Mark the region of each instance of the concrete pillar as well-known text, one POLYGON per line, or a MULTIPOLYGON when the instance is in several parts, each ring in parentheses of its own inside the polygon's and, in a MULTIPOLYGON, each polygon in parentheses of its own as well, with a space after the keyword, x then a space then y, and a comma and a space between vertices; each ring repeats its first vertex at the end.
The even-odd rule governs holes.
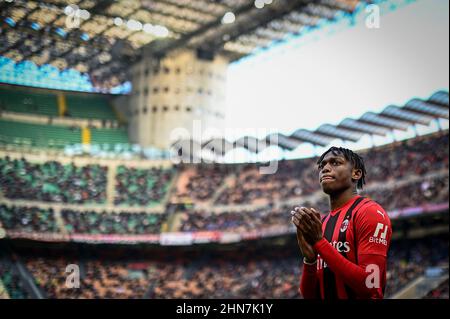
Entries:
POLYGON ((194 121, 199 121, 202 132, 210 128, 215 128, 223 133, 225 118, 226 78, 229 61, 224 57, 218 55, 205 58, 199 56, 195 50, 186 50, 182 49, 171 53, 167 56, 159 60, 153 57, 145 57, 131 67, 133 90, 128 102, 128 112, 129 134, 131 142, 139 144, 143 147, 154 147, 168 150, 173 142, 170 137, 174 129, 183 128, 192 136, 194 121))

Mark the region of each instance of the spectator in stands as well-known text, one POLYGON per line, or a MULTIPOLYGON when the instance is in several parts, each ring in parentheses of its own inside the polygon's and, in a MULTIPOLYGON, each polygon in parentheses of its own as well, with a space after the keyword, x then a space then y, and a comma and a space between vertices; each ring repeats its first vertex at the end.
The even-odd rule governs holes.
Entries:
POLYGON ((132 235, 154 234, 158 234, 161 232, 161 228, 166 219, 166 214, 132 213, 109 213, 105 212, 101 213, 91 212, 80 212, 69 210, 63 210, 62 215, 65 226, 68 233, 83 234, 109 234, 132 235))
POLYGON ((181 187, 178 187, 175 196, 172 200, 176 202, 185 200, 186 198, 192 201, 207 201, 211 199, 215 192, 225 180, 228 169, 226 165, 220 165, 214 164, 212 165, 201 165, 197 167, 188 166, 184 167, 180 167, 180 181, 186 184, 181 187))
MULTIPOLYGON (((265 203, 308 195, 319 191, 315 164, 316 158, 288 161, 281 161, 276 173, 272 175, 260 175, 257 165, 249 164, 241 169, 237 168, 236 176, 218 196, 216 203, 221 205, 240 204, 265 203)), ((428 173, 448 169, 449 165, 448 131, 447 133, 416 138, 377 148, 371 149, 366 152, 360 152, 364 159, 368 168, 367 179, 372 183, 394 181, 409 176, 423 176, 428 173), (435 152, 430 152, 431 148, 435 152)))
POLYGON ((11 200, 22 199, 33 200, 47 202, 78 203, 90 203, 88 202, 103 203, 106 199, 106 176, 107 168, 97 165, 90 165, 79 167, 72 164, 66 165, 53 161, 42 163, 31 163, 24 159, 13 159, 7 158, 0 158, 0 186, 5 196, 11 200))
POLYGON ((124 166, 120 166, 117 168, 115 205, 125 204, 132 206, 136 205, 141 206, 148 206, 160 204, 167 192, 171 180, 174 174, 173 170, 169 169, 160 169, 154 168, 143 170, 145 169, 128 168, 124 166))
MULTIPOLYGON (((27 267, 33 275, 37 283, 45 292, 48 298, 232 298, 298 298, 297 281, 302 271, 298 257, 294 251, 287 249, 272 249, 252 244, 225 251, 221 250, 204 252, 170 252, 166 250, 161 254, 149 252, 149 255, 137 256, 125 254, 118 249, 112 256, 100 253, 87 259, 68 254, 42 257, 23 256, 27 267), (72 263, 80 265, 82 275, 79 289, 70 289, 65 285, 66 279, 65 266, 72 263)), ((400 242, 394 242, 390 251, 386 297, 390 298, 409 283, 421 275, 428 266, 448 264, 448 236, 433 238, 410 239, 400 242), (431 254, 436 255, 434 259, 429 258, 431 254)), ((445 288, 442 293, 432 293, 437 297, 445 296, 445 288)))
POLYGON ((25 232, 32 233, 58 233, 59 231, 55 219, 53 209, 44 210, 36 207, 23 207, 0 205, 0 222, 7 231, 25 232))

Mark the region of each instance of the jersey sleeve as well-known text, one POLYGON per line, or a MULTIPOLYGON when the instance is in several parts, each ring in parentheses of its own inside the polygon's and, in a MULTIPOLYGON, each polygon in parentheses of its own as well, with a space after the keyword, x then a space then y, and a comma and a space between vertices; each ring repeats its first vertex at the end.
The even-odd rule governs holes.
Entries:
POLYGON ((389 248, 392 235, 392 231, 391 222, 388 215, 380 205, 374 202, 366 207, 364 207, 359 211, 355 217, 356 245, 358 255, 365 255, 369 254, 374 255, 381 255, 387 258, 387 253, 389 248))

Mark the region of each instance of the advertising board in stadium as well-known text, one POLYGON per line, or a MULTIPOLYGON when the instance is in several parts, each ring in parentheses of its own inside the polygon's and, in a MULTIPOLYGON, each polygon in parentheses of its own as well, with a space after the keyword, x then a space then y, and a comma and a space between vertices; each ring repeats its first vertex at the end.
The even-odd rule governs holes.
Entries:
POLYGON ((162 233, 160 236, 160 244, 164 246, 177 245, 191 245, 193 242, 193 234, 189 232, 181 232, 177 233, 162 233))

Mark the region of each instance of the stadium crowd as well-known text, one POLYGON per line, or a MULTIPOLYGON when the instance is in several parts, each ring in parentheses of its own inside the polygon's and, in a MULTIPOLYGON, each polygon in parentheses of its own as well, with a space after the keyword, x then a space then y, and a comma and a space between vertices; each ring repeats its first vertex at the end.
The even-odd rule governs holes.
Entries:
POLYGON ((416 207, 426 204, 440 204, 448 202, 449 196, 449 175, 432 178, 428 178, 391 188, 380 188, 361 193, 371 198, 372 198, 382 205, 383 208, 388 211, 392 211, 396 209, 416 207))
POLYGON ((52 209, 45 210, 35 207, 22 207, 6 205, 0 205, 0 224, 8 231, 15 231, 33 233, 54 233, 59 232, 55 219, 54 213, 52 209))
POLYGON ((448 265, 449 259, 448 254, 449 244, 448 239, 437 237, 435 238, 431 237, 420 240, 405 240, 401 242, 394 242, 388 260, 388 265, 387 282, 389 283, 386 288, 386 296, 392 296, 403 288, 409 283, 420 275, 423 275, 428 267, 448 265))
POLYGON ((363 156, 365 160, 368 173, 368 182, 374 181, 385 182, 391 180, 397 180, 412 175, 417 175, 422 176, 430 172, 436 171, 449 168, 449 135, 447 131, 445 134, 434 135, 405 140, 377 149, 369 149, 363 156))
MULTIPOLYGON (((185 231, 216 230, 223 230, 239 232, 244 232, 268 227, 278 225, 288 225, 290 222, 290 211, 294 208, 284 205, 280 208, 275 208, 268 206, 259 209, 230 212, 225 212, 217 214, 202 210, 195 210, 183 213, 180 230, 185 231)), ((368 191, 362 193, 362 195, 372 199, 381 204, 383 208, 389 212, 399 209, 411 208, 427 204, 440 204, 448 202, 449 194, 449 180, 448 176, 439 177, 422 180, 388 188, 379 188, 368 191)), ((314 207, 324 214, 329 211, 329 207, 328 200, 323 196, 318 200, 313 202, 307 201, 297 204, 308 207, 314 207)))
MULTIPOLYGON (((155 252, 152 256, 120 251, 115 254, 107 256, 102 253, 95 257, 84 258, 67 256, 41 257, 23 256, 27 267, 35 278, 36 282, 48 298, 233 298, 301 298, 298 288, 299 280, 302 270, 300 253, 294 243, 281 249, 249 246, 226 251, 192 252, 179 253, 175 252, 155 252), (66 286, 66 276, 65 269, 68 264, 76 264, 80 266, 81 281, 79 289, 72 289, 66 286)), ((388 260, 387 284, 385 296, 388 299, 410 282, 424 273, 427 267, 448 265, 448 237, 432 237, 393 243, 388 260)), ((445 291, 437 296, 445 298, 445 291)))
POLYGON ((431 291, 426 295, 424 299, 449 299, 449 281, 448 279, 441 284, 435 289, 431 291))
POLYGON ((279 162, 276 174, 260 174, 260 165, 249 164, 242 167, 237 167, 238 172, 228 186, 218 197, 215 203, 220 205, 237 204, 246 204, 250 203, 259 204, 266 204, 275 200, 279 200, 311 194, 318 190, 317 177, 317 170, 315 166, 316 158, 299 160, 279 162))
POLYGON ((73 260, 69 261, 61 258, 57 259, 50 259, 40 258, 31 260, 25 264, 34 276, 36 284, 43 289, 46 297, 52 299, 109 299, 142 298, 148 287, 149 283, 143 275, 136 272, 133 273, 127 269, 128 263, 118 262, 105 263, 100 261, 90 261, 86 262, 73 260), (75 264, 80 266, 81 271, 80 285, 78 289, 74 289, 66 285, 67 275, 65 271, 68 264, 75 264))
POLYGON ((47 202, 76 203, 101 203, 105 202, 106 196, 106 176, 107 168, 97 165, 90 165, 79 167, 72 164, 66 165, 53 161, 42 163, 32 163, 24 159, 13 159, 6 157, 0 159, 0 186, 4 196, 12 200, 23 199, 47 202))
MULTIPOLYGON (((275 200, 280 200, 312 194, 320 189, 318 178, 317 158, 304 159, 279 162, 277 173, 270 175, 260 175, 258 165, 251 164, 244 166, 229 184, 227 188, 219 195, 215 203, 219 205, 261 203, 269 203, 275 200)), ((361 152, 367 171, 367 183, 396 181, 409 176, 416 175, 422 176, 428 173, 449 168, 449 155, 448 132, 447 133, 410 139, 367 151, 361 152), (431 148, 434 152, 428 152, 431 148)))
POLYGON ((219 230, 237 232, 241 233, 252 230, 258 230, 272 226, 281 225, 286 226, 289 221, 288 214, 290 210, 288 206, 281 208, 275 208, 265 207, 257 210, 230 212, 222 212, 218 214, 202 211, 190 211, 183 213, 182 218, 181 231, 217 231, 219 230))
MULTIPOLYGON (((293 208, 286 205, 275 207, 269 204, 253 209, 230 210, 218 213, 202 209, 190 209, 180 212, 180 227, 174 230, 183 232, 204 231, 223 231, 244 233, 250 231, 266 229, 276 226, 290 226, 290 212, 293 208)), ((114 213, 87 211, 63 209, 61 214, 66 230, 69 234, 151 234, 159 234, 162 230, 162 226, 168 219, 168 214, 151 213, 114 213)), ((387 188, 377 188, 363 192, 362 195, 371 198, 379 203, 389 212, 400 209, 412 208, 428 204, 442 204, 448 202, 449 179, 447 175, 425 179, 387 188)), ((19 207, 8 205, 0 205, 0 221, 7 230, 41 233, 48 233, 59 232, 52 209, 45 210, 34 207, 19 207)), ((314 207, 323 213, 327 213, 329 209, 328 200, 323 196, 313 202, 307 201, 297 204, 308 207, 314 207)))
POLYGON ((110 213, 104 212, 100 213, 94 212, 82 212, 70 210, 63 210, 61 213, 64 223, 66 229, 69 234, 111 234, 126 235, 159 234, 163 223, 166 219, 166 214, 151 214, 143 212, 139 213, 110 213))
POLYGON ((176 186, 175 192, 171 199, 172 202, 189 201, 187 202, 198 201, 203 201, 210 200, 226 178, 231 166, 214 164, 202 164, 197 167, 187 166, 180 166, 179 169, 180 174, 176 186))
MULTIPOLYGON (((279 161, 277 173, 269 175, 260 174, 259 170, 260 164, 230 165, 208 164, 182 166, 171 169, 139 169, 123 166, 117 168, 114 198, 115 205, 134 206, 148 206, 159 204, 168 192, 174 192, 169 200, 173 203, 214 201, 214 205, 254 204, 268 205, 274 202, 310 195, 320 190, 316 161, 317 157, 297 160, 279 161), (178 175, 173 191, 169 187, 176 171, 178 175)), ((32 163, 24 159, 13 159, 0 157, 0 187, 5 197, 15 200, 19 199, 78 204, 93 203, 106 203, 107 167, 92 165, 77 167, 72 164, 64 165, 58 162, 32 163)), ((422 176, 428 173, 449 168, 448 132, 399 142, 386 146, 361 152, 366 161, 368 187, 373 182, 387 183, 404 179, 416 175, 422 176)))
POLYGON ((154 168, 152 169, 144 169, 128 168, 124 166, 119 166, 117 169, 116 183, 115 202, 116 205, 120 205, 124 204, 128 206, 149 206, 153 204, 158 204, 164 197, 167 192, 170 182, 174 174, 173 170, 167 170, 154 168))

